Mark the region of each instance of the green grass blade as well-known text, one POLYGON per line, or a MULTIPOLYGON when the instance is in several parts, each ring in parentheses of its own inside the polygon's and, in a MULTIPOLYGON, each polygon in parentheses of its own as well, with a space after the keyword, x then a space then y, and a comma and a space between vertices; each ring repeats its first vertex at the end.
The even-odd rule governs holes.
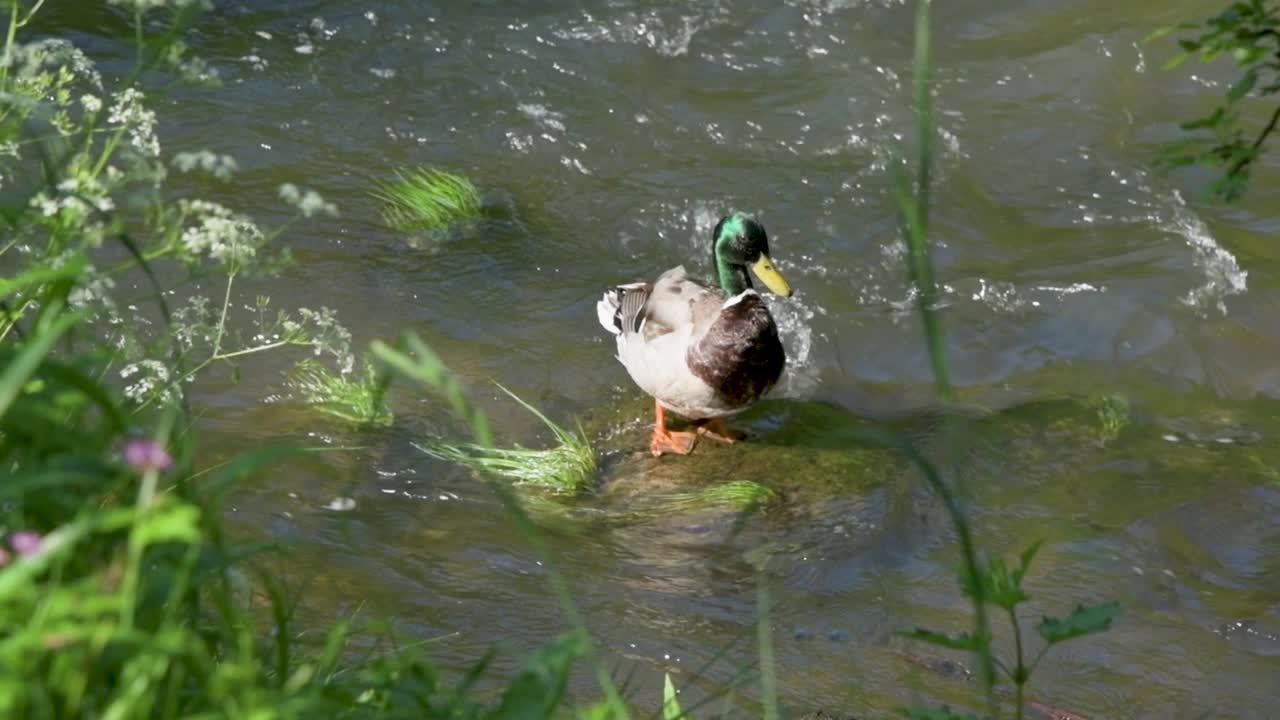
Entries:
POLYGON ((0 375, 0 417, 5 414, 24 386, 38 368, 55 343, 83 317, 80 313, 67 313, 58 317, 47 326, 34 335, 0 375))
POLYGON ((461 385, 436 354, 412 332, 402 334, 400 343, 411 351, 412 355, 377 340, 371 344, 371 352, 391 368, 440 392, 446 399, 455 413, 467 422, 477 445, 493 447, 493 439, 486 416, 467 399, 461 385))
POLYGON ((672 681, 669 673, 664 673, 664 684, 662 714, 663 720, 680 720, 684 715, 681 709, 677 696, 676 690, 672 681))
POLYGON ((73 255, 65 263, 57 267, 42 266, 29 269, 16 277, 0 279, 0 299, 27 287, 72 279, 79 276, 85 268, 87 261, 83 255, 73 255))
POLYGON ((100 384, 70 365, 46 358, 43 364, 43 371, 46 376, 73 388, 100 407, 111 424, 114 431, 123 433, 127 430, 128 420, 119 406, 100 384))

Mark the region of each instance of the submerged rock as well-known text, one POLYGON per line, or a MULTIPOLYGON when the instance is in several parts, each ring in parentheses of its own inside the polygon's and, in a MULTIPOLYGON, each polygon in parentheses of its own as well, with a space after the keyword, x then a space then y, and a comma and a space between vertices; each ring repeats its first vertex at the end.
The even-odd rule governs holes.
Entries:
POLYGON ((736 419, 734 425, 751 433, 747 439, 729 446, 707 438, 700 438, 692 455, 652 458, 645 449, 648 425, 612 440, 619 448, 606 460, 600 494, 607 503, 646 507, 666 497, 678 497, 685 501, 704 500, 708 506, 758 504, 799 497, 814 499, 875 488, 901 473, 902 463, 893 450, 859 439, 860 433, 873 424, 835 406, 816 402, 775 401, 766 403, 736 419))

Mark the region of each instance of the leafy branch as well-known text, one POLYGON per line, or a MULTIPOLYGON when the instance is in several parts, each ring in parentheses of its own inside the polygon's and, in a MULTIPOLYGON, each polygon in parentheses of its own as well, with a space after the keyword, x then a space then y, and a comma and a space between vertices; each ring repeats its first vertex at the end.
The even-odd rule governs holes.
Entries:
POLYGON ((1165 70, 1177 67, 1193 56, 1206 64, 1226 55, 1230 56, 1244 72, 1229 88, 1223 101, 1205 116, 1182 123, 1179 127, 1194 135, 1168 145, 1162 151, 1157 163, 1166 169, 1196 164, 1222 169, 1222 174, 1210 184, 1209 191, 1227 202, 1239 199, 1247 189, 1251 170, 1265 149, 1265 144, 1280 122, 1280 103, 1274 108, 1267 123, 1254 134, 1242 127, 1241 113, 1243 101, 1252 94, 1264 97, 1280 92, 1280 7, 1271 0, 1240 0, 1201 24, 1185 23, 1159 28, 1149 36, 1149 40, 1184 31, 1194 31, 1198 34, 1180 39, 1181 52, 1165 63, 1165 70))

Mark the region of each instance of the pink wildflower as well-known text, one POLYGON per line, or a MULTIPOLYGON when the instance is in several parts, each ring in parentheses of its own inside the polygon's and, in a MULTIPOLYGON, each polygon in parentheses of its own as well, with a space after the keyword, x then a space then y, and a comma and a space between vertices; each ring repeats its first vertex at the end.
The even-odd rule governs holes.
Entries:
POLYGON ((151 471, 163 471, 171 467, 173 460, 164 448, 154 441, 149 439, 134 439, 125 444, 123 455, 126 463, 140 473, 151 471))
POLYGON ((9 539, 9 545, 18 555, 25 556, 31 556, 39 553, 42 543, 42 538, 39 533, 32 531, 19 531, 12 534, 9 539))

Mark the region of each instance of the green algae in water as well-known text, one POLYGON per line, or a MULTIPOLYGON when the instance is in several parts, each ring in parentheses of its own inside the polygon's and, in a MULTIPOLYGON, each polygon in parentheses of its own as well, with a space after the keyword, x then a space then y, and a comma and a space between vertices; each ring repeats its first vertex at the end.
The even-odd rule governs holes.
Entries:
POLYGON ((673 498, 673 504, 680 506, 706 506, 710 507, 723 506, 745 510, 765 505, 778 498, 778 492, 760 483, 748 480, 736 480, 715 485, 693 492, 680 494, 673 498))
POLYGON ((1100 427, 1101 439, 1103 443, 1116 439, 1132 422, 1132 415, 1129 401, 1123 395, 1114 394, 1104 396, 1094 402, 1100 427))
POLYGON ((598 466, 595 451, 580 425, 576 432, 560 427, 541 412, 500 384, 497 386, 541 420, 552 432, 559 444, 545 449, 524 448, 518 445, 511 448, 487 447, 473 443, 456 444, 436 441, 413 445, 429 456, 459 464, 478 472, 489 473, 521 485, 529 485, 564 493, 575 493, 588 490, 592 487, 598 466))
POLYGON ((396 180, 378 182, 373 196, 383 201, 382 218, 389 227, 398 231, 429 230, 442 230, 458 222, 477 218, 482 212, 480 192, 470 180, 463 176, 431 168, 420 168, 396 171, 396 180))

